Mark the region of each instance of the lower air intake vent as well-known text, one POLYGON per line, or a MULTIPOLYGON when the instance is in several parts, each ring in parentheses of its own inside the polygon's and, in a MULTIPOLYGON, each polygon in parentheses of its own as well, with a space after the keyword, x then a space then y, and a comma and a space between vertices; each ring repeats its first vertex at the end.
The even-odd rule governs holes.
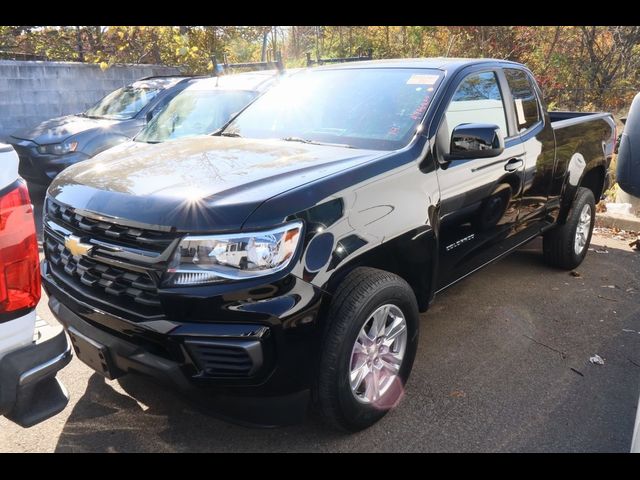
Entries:
POLYGON ((196 364, 201 371, 201 375, 219 377, 249 377, 256 373, 263 363, 263 355, 261 343, 257 340, 233 340, 185 340, 185 346, 196 364))

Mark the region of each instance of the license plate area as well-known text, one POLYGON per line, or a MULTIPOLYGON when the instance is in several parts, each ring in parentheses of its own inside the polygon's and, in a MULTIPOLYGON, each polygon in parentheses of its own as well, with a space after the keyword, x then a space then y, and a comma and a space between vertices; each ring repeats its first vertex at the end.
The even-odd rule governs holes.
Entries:
POLYGON ((76 355, 78 358, 97 372, 109 379, 114 379, 122 375, 123 372, 116 368, 111 357, 107 347, 94 340, 87 337, 74 328, 69 326, 67 330, 76 355))

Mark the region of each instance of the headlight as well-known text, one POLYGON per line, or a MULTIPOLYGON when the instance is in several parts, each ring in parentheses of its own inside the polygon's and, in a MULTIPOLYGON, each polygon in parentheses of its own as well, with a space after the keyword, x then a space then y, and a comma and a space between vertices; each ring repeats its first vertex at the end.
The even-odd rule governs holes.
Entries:
POLYGON ((42 145, 37 147, 38 152, 42 154, 48 154, 61 155, 72 152, 76 151, 78 145, 78 141, 70 141, 62 143, 42 145))
POLYGON ((268 275, 285 269, 294 256, 299 242, 302 229, 302 222, 296 221, 271 230, 262 232, 204 236, 187 236, 181 240, 169 265, 164 284, 172 286, 179 286, 226 282, 252 278, 268 275))

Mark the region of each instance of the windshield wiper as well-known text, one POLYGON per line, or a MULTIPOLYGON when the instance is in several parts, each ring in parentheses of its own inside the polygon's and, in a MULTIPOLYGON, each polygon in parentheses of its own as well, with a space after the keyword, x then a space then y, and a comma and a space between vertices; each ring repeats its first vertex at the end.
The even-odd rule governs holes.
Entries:
POLYGON ((219 134, 222 136, 231 137, 243 137, 239 134, 234 132, 223 132, 219 134))
POLYGON ((317 145, 331 146, 347 148, 354 148, 350 145, 346 144, 323 142, 315 141, 298 137, 285 137, 280 140, 286 141, 317 145))

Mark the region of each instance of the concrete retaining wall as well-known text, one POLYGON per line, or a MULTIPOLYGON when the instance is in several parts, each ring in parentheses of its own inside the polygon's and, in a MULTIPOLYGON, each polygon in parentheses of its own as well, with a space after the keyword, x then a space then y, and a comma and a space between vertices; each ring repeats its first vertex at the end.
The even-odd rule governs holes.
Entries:
POLYGON ((126 65, 114 66, 102 71, 98 65, 73 62, 57 62, 0 60, 0 141, 17 128, 32 126, 44 120, 58 116, 80 112, 86 109, 108 93, 139 78, 155 75, 167 75, 179 73, 177 68, 154 65, 126 65))

